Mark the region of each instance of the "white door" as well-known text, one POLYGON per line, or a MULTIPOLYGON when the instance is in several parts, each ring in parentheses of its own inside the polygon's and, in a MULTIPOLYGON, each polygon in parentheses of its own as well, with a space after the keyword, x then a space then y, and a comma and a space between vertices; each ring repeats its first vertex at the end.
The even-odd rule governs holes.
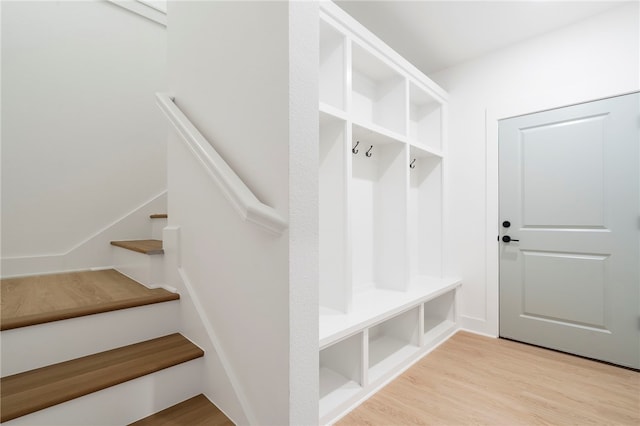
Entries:
POLYGON ((499 121, 500 249, 500 336, 512 339, 640 369, 640 175, 640 93, 626 95, 499 121))

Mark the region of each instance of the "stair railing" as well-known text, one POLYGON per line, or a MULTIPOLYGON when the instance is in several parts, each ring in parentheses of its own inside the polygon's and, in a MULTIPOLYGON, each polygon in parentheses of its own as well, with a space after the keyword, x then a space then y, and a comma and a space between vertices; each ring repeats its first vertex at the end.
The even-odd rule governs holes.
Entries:
POLYGON ((210 178, 214 181, 226 198, 244 220, 251 222, 267 231, 279 235, 289 226, 276 210, 260 201, 233 170, 224 160, 177 106, 174 101, 173 97, 165 93, 157 93, 156 96, 158 105, 175 129, 192 154, 196 157, 205 169, 210 178))

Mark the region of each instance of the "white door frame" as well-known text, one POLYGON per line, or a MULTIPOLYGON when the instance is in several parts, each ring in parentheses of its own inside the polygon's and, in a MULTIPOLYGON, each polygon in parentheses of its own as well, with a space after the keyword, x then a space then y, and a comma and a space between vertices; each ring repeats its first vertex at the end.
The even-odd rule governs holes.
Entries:
MULTIPOLYGON (((495 337, 499 336, 499 244, 497 240, 499 233, 499 211, 498 158, 498 120, 575 105, 639 92, 636 90, 608 95, 596 98, 588 98, 561 105, 551 105, 543 104, 535 108, 528 107, 525 111, 522 106, 513 105, 497 108, 486 108, 485 113, 485 185, 486 191, 485 210, 485 293, 486 297, 485 304, 485 318, 473 319, 480 332, 495 337), (484 320, 484 324, 480 323, 484 320)), ((468 327, 475 330, 477 327, 468 327)))

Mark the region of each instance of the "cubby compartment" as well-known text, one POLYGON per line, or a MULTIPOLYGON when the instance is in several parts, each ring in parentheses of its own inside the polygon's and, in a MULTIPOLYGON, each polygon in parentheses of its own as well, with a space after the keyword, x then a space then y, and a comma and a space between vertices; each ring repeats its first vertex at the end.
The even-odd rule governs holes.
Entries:
POLYGON ((383 378, 390 372, 416 354, 419 348, 419 335, 418 331, 419 317, 419 308, 417 307, 368 329, 368 346, 369 352, 368 377, 370 384, 383 378))
POLYGON ((319 79, 319 98, 320 102, 343 111, 345 110, 346 78, 346 37, 323 21, 321 21, 319 31, 320 52, 319 65, 320 70, 319 79))
POLYGON ((348 186, 347 153, 350 148, 347 141, 347 122, 326 114, 320 114, 319 148, 319 301, 321 309, 342 312, 347 312, 351 297, 349 258, 346 245, 347 225, 347 190, 348 186))
POLYGON ((442 207, 442 160, 443 159, 413 145, 410 149, 409 164, 409 177, 408 230, 410 280, 412 285, 426 285, 434 279, 442 278, 442 220, 443 216, 442 207))
POLYGON ((401 135, 406 135, 406 101, 405 78, 390 66, 354 42, 352 48, 352 109, 354 120, 363 124, 372 123, 401 135))
POLYGON ((427 346, 431 346, 437 343, 443 338, 447 336, 456 328, 455 315, 455 289, 454 289, 424 303, 424 316, 423 320, 424 324, 423 331, 424 329, 423 343, 427 346))
POLYGON ((442 149, 442 128, 443 124, 442 117, 442 105, 433 97, 413 83, 409 84, 409 138, 413 143, 427 147, 433 150, 438 151, 442 149))
POLYGON ((319 356, 319 380, 320 388, 319 413, 321 419, 326 416, 343 402, 348 400, 362 390, 363 382, 363 333, 358 333, 321 350, 319 356))
POLYGON ((350 206, 350 231, 353 289, 355 294, 372 289, 401 290, 406 289, 406 214, 407 202, 406 173, 407 145, 381 134, 353 124, 352 147, 352 173, 349 192, 350 206))

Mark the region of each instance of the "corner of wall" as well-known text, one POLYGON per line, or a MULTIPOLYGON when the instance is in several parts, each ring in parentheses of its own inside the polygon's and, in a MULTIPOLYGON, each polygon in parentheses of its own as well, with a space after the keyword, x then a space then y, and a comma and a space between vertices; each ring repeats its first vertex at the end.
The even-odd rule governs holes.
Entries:
POLYGON ((289 424, 296 425, 317 423, 319 408, 318 399, 319 379, 318 372, 319 354, 318 349, 319 247, 318 222, 319 206, 318 182, 319 158, 318 108, 319 6, 318 2, 289 2, 289 216, 289 409, 289 424))
POLYGON ((112 263, 110 242, 114 240, 129 239, 145 239, 150 237, 151 231, 150 214, 166 212, 167 204, 167 192, 164 191, 144 203, 64 252, 52 254, 33 256, 1 258, 1 272, 3 278, 28 275, 33 275, 111 267, 112 263))

